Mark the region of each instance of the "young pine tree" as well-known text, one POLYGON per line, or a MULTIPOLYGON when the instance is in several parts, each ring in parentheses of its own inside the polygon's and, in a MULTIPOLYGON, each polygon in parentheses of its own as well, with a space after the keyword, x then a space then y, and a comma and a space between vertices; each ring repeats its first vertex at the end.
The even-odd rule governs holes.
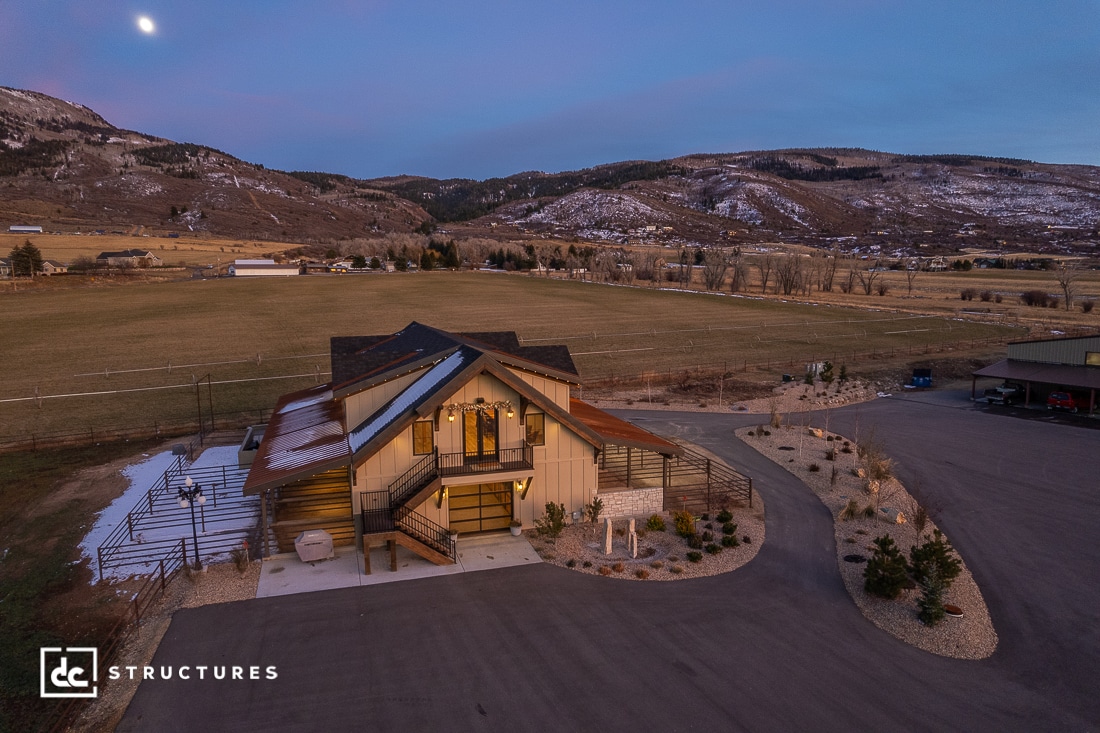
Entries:
POLYGON ((874 539, 873 544, 877 547, 864 570, 865 590, 873 595, 889 599, 895 599, 904 587, 908 579, 905 559, 889 534, 874 539))
POLYGON ((949 542, 939 529, 935 529, 932 536, 925 535, 925 542, 921 545, 913 547, 910 552, 909 569, 917 583, 922 585, 934 567, 945 590, 961 572, 961 564, 949 542))
POLYGON ((945 617, 944 601, 947 585, 937 566, 933 564, 927 568, 921 587, 922 595, 918 602, 919 611, 918 616, 921 622, 930 627, 937 625, 945 617))

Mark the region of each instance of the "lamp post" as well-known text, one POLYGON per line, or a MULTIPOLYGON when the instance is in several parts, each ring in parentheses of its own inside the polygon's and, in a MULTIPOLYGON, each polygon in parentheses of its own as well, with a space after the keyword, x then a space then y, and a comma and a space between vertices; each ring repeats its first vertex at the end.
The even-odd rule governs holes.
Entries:
POLYGON ((185 488, 179 488, 178 501, 180 507, 185 509, 190 507, 193 536, 195 564, 194 566, 196 570, 202 569, 201 561, 199 557, 199 552, 197 536, 197 529, 195 515, 195 503, 202 505, 206 503, 206 498, 202 492, 201 486, 193 482, 190 476, 187 476, 185 480, 185 488))

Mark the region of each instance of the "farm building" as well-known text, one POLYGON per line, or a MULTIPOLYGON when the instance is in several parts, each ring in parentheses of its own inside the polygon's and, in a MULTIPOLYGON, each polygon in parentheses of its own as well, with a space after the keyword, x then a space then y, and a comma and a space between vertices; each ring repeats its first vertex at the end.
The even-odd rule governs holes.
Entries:
POLYGON ((43 227, 38 225, 11 225, 9 228, 9 233, 26 234, 41 234, 43 231, 43 227))
POLYGON ((139 249, 128 249, 123 251, 103 252, 99 253, 96 258, 97 264, 109 267, 150 267, 162 265, 162 260, 150 251, 139 249))
POLYGON ((507 529, 514 521, 531 528, 550 502, 563 505, 566 517, 577 517, 599 496, 608 515, 646 514, 662 510, 664 481, 655 488, 631 487, 631 456, 645 455, 650 469, 666 478, 685 449, 572 397, 580 379, 565 346, 522 346, 514 332, 452 334, 414 322, 393 335, 332 338, 331 343, 332 383, 285 395, 279 400, 253 458, 243 493, 262 496, 265 537, 273 535, 281 551, 292 551, 294 539, 301 531, 323 529, 332 535, 336 544, 351 544, 361 537, 368 562, 370 547, 388 543, 392 554, 397 543, 440 565, 454 561, 454 536, 507 529), (608 455, 627 454, 626 480, 601 489, 608 455))
POLYGON ((976 380, 980 377, 992 377, 1023 386, 1025 407, 1035 403, 1044 405, 1051 392, 1067 392, 1076 396, 1083 412, 1085 406, 1090 415, 1097 413, 1097 392, 1100 388, 1100 334, 1089 336, 1035 340, 1010 343, 1006 359, 973 372, 972 398, 976 396, 976 380))
POLYGON ((297 263, 288 263, 280 264, 271 259, 237 259, 228 269, 230 276, 243 277, 272 277, 293 276, 300 275, 301 269, 297 263))

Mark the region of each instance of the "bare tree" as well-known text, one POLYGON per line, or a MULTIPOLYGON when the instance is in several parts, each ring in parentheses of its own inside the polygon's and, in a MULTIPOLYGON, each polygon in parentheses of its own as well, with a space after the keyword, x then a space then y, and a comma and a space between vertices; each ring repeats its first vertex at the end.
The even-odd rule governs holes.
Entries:
POLYGON ((766 293, 771 274, 775 266, 775 256, 771 253, 767 253, 762 257, 756 259, 756 266, 760 272, 761 280, 761 294, 766 293))
POLYGON ((822 264, 821 275, 819 289, 823 292, 832 292, 835 277, 840 257, 838 248, 834 248, 830 254, 826 255, 822 264))
POLYGON ((874 284, 881 273, 877 264, 866 269, 861 269, 855 270, 855 275, 863 289, 865 294, 869 296, 874 292, 874 284))
POLYGON ((790 295, 801 287, 802 273, 802 256, 796 253, 790 252, 779 258, 775 268, 776 280, 775 286, 777 294, 781 291, 785 295, 790 295))
POLYGON ((1077 282, 1080 276, 1080 272, 1078 264, 1076 261, 1068 263, 1063 260, 1056 271, 1056 278, 1064 296, 1065 308, 1068 312, 1071 309, 1073 300, 1077 293, 1077 282))
POLYGON ((680 288, 690 287, 692 281, 693 269, 692 271, 693 257, 690 251, 685 248, 680 250, 679 255, 679 266, 678 279, 680 288))
POLYGON ((914 282, 920 271, 920 263, 918 258, 907 258, 904 262, 907 286, 907 294, 911 295, 914 282))
POLYGON ((637 271, 637 257, 633 252, 621 251, 619 259, 620 274, 624 282, 631 285, 635 279, 637 271))
POLYGON ((739 292, 747 286, 747 267, 741 251, 739 247, 735 247, 731 254, 730 263, 730 286, 731 292, 739 292))
POLYGON ((720 249, 713 248, 707 250, 704 257, 703 270, 704 283, 707 290, 714 291, 720 289, 724 280, 729 265, 727 254, 720 249))

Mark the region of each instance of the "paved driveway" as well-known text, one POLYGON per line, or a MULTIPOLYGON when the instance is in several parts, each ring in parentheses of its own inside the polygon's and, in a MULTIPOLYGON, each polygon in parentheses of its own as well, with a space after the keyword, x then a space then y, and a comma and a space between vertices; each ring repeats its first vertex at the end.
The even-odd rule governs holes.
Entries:
POLYGON ((761 419, 736 415, 628 413, 644 426, 692 439, 752 474, 767 503, 767 541, 753 563, 727 576, 669 583, 618 582, 540 565, 206 607, 177 613, 154 659, 154 665, 276 665, 279 679, 271 681, 151 681, 142 684, 118 730, 535 730, 748 730, 752 731, 1093 730, 1100 727, 1100 703, 1094 691, 1100 677, 1098 524, 1100 514, 1100 432, 1014 419, 973 409, 965 400, 944 398, 885 400, 832 412, 829 427, 848 434, 872 429, 897 461, 899 474, 929 505, 974 572, 987 598, 1002 644, 992 658, 978 662, 943 659, 902 644, 867 622, 849 600, 837 572, 830 517, 819 501, 792 476, 733 439, 732 429, 761 419))

